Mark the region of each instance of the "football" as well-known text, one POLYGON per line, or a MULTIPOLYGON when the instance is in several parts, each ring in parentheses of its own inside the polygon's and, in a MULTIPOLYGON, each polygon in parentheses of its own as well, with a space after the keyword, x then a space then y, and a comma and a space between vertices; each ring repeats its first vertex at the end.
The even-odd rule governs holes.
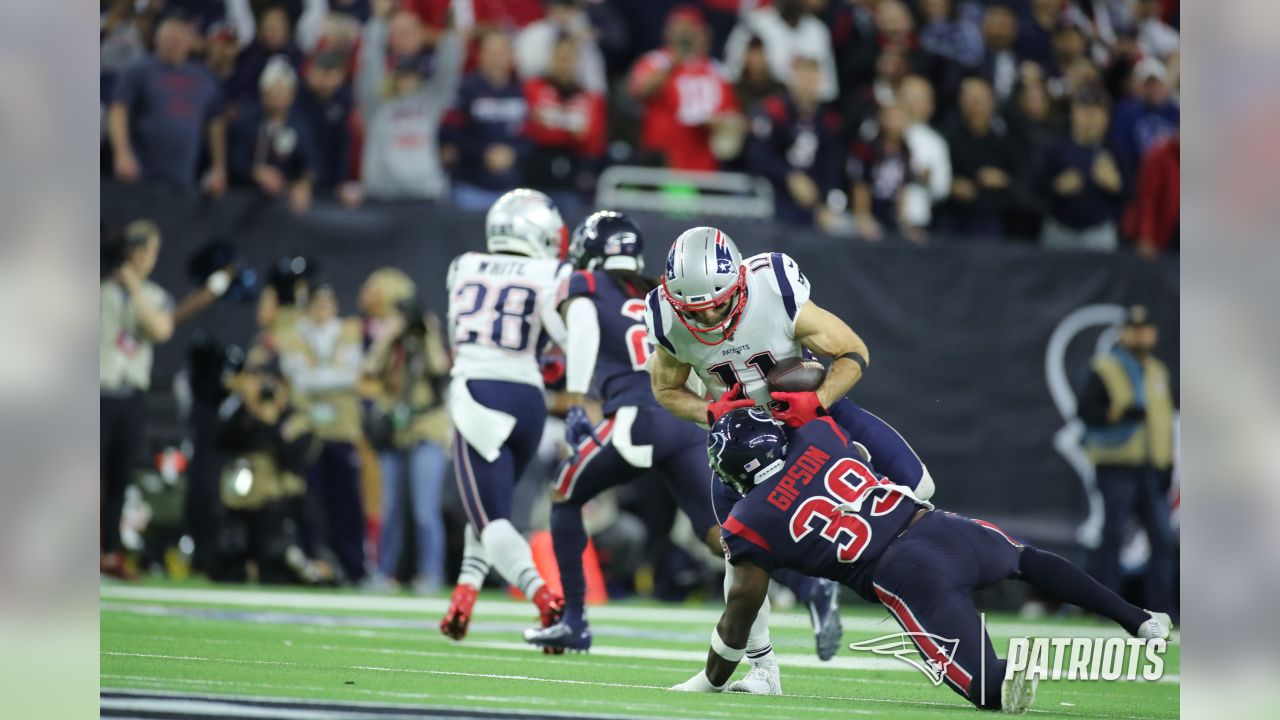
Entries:
POLYGON ((767 374, 766 381, 770 392, 814 392, 820 387, 826 376, 827 370, 823 364, 815 359, 794 357, 782 360, 767 374))

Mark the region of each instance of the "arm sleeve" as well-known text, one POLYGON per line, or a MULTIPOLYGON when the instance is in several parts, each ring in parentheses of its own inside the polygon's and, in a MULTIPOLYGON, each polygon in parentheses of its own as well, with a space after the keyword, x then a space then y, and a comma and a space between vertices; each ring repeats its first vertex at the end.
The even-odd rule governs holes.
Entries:
POLYGON ((646 304, 644 316, 648 337, 655 345, 661 347, 674 357, 678 357, 675 347, 667 337, 666 331, 663 325, 662 312, 662 302, 658 295, 659 290, 653 289, 646 297, 646 304))
POLYGON ((775 290, 780 298, 784 309, 790 317, 792 332, 800 309, 809 301, 811 289, 807 278, 799 269, 795 261, 789 256, 783 253, 769 253, 770 267, 764 271, 767 275, 771 289, 775 290))
POLYGON ((951 193, 952 173, 951 159, 948 146, 945 140, 940 134, 936 136, 938 140, 936 152, 930 164, 932 171, 930 175, 930 191, 935 202, 943 200, 951 193))
POLYGON ((386 73, 386 57, 387 25, 384 19, 371 18, 365 27, 360 46, 355 84, 358 102, 365 115, 365 124, 372 122, 372 114, 377 105, 386 73))
POLYGON ((599 318, 594 302, 588 298, 579 296, 571 299, 566 310, 567 342, 565 346, 567 370, 566 390, 571 393, 588 394, 598 354, 600 338, 599 318))
POLYGON ((838 75, 829 32, 824 24, 818 21, 817 26, 821 32, 817 34, 818 40, 816 51, 818 53, 822 76, 819 91, 819 98, 824 101, 832 101, 836 99, 839 92, 837 81, 838 75))
POLYGON ((253 42, 256 31, 256 22, 248 0, 225 0, 225 4, 227 20, 235 28, 240 48, 243 49, 253 42))
POLYGON ((725 43, 724 60, 722 67, 726 79, 731 82, 737 82, 741 74, 745 60, 746 49, 749 42, 751 33, 744 23, 740 22, 730 33, 725 43))
POLYGON ((436 66, 430 78, 423 86, 423 92, 426 96, 434 98, 441 106, 446 108, 451 105, 459 84, 462 66, 465 58, 465 49, 458 30, 452 30, 442 36, 436 50, 436 66))
POLYGON ((324 25, 329 13, 329 7, 328 0, 305 0, 302 13, 296 24, 296 34, 298 45, 306 54, 314 50, 324 30, 324 25))
POLYGON ((739 532, 732 532, 726 527, 721 528, 721 540, 726 559, 732 564, 736 565, 745 562, 758 566, 767 571, 773 572, 778 566, 772 552, 750 540, 739 532))
POLYGON ((566 279, 570 266, 566 263, 562 263, 556 274, 553 284, 549 286, 540 301, 539 314, 544 332, 553 343, 562 348, 567 344, 567 333, 564 321, 558 311, 558 298, 559 294, 557 290, 566 279))
POLYGON ((1097 372, 1090 370, 1078 395, 1077 404, 1077 415, 1086 425, 1095 427, 1108 425, 1107 415, 1110 405, 1110 400, 1104 384, 1097 372))

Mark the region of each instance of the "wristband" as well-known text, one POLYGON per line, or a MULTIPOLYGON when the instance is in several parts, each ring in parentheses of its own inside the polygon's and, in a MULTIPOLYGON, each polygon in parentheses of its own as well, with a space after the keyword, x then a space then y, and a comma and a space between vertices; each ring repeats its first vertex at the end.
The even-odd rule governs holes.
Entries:
POLYGON ((745 648, 736 649, 729 646, 724 642, 720 636, 717 627, 711 635, 711 648, 720 657, 729 662, 736 663, 741 661, 745 654, 745 648))
POLYGON ((847 359, 854 362, 860 366, 862 373, 866 371, 868 364, 867 360, 860 354, 856 352, 848 352, 837 357, 836 359, 847 359))

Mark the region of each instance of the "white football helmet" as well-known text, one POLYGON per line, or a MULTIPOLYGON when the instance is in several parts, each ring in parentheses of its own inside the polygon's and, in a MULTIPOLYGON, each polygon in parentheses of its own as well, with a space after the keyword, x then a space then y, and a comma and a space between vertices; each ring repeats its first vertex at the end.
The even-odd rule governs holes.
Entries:
POLYGON ((487 250, 492 253, 504 252, 545 259, 563 258, 568 244, 568 230, 556 206, 549 197, 539 191, 521 188, 506 192, 492 205, 487 214, 485 224, 487 250))
POLYGON ((741 254, 727 234, 713 227, 696 227, 683 232, 670 248, 662 281, 662 295, 672 307, 675 315, 699 342, 708 345, 719 345, 732 335, 745 304, 746 272, 741 254), (694 319, 697 313, 730 305, 728 313, 714 325, 706 326, 694 319))

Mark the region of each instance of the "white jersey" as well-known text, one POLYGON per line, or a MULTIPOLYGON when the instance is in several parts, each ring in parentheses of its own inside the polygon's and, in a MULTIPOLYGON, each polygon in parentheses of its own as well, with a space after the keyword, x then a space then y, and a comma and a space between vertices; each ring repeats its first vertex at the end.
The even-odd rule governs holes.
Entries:
POLYGON ((555 343, 563 343, 563 324, 554 308, 555 295, 559 284, 561 267, 568 265, 558 260, 471 252, 458 256, 450 265, 447 281, 449 296, 448 319, 449 333, 455 353, 452 374, 453 379, 510 381, 542 387, 543 379, 538 359, 538 343, 543 332, 547 332, 555 343))
POLYGON ((747 274, 745 305, 731 338, 718 345, 704 345, 675 317, 673 307, 660 297, 660 289, 651 290, 646 300, 645 318, 650 340, 684 363, 690 365, 707 389, 707 398, 718 398, 730 387, 740 382, 748 396, 763 406, 770 401, 765 377, 776 363, 787 358, 802 356, 803 349, 796 337, 795 326, 799 311, 810 298, 810 285, 792 258, 783 253, 762 253, 746 259, 747 274))

